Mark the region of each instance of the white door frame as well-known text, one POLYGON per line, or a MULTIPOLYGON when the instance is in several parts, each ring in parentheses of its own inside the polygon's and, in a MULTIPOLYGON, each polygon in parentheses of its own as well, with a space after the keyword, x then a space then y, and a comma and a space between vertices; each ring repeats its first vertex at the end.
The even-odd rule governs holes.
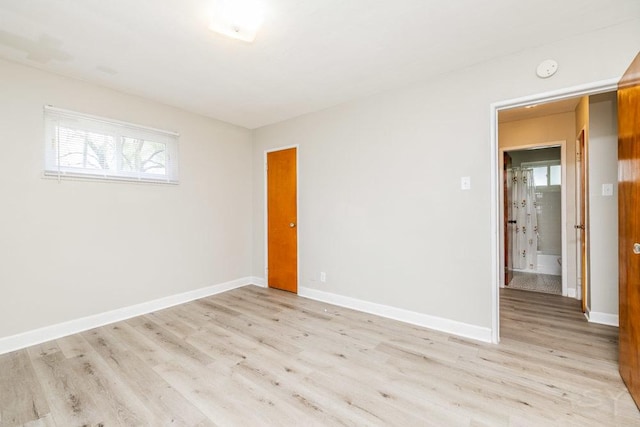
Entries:
MULTIPOLYGON (((567 288, 568 264, 567 266, 568 242, 567 217, 567 192, 566 185, 567 181, 566 174, 567 169, 566 146, 566 140, 559 140, 544 143, 513 146, 499 148, 498 165, 499 171, 503 171, 503 153, 507 152, 539 148, 556 147, 560 146, 561 152, 561 249, 561 256, 562 262, 561 267, 562 295, 566 297, 568 293, 567 288)), ((504 225, 500 236, 500 264, 503 272, 505 267, 504 251, 504 225)), ((499 193, 499 216, 504 219, 504 186, 500 186, 499 193)), ((499 286, 504 288, 504 273, 499 278, 500 282, 499 286)))
POLYGON ((503 219, 500 215, 499 202, 501 182, 498 169, 499 159, 498 134, 498 112, 502 110, 536 104, 557 101, 570 98, 607 92, 617 90, 617 84, 620 78, 616 78, 573 87, 492 103, 490 107, 490 147, 491 201, 490 206, 492 222, 491 227, 491 252, 492 262, 491 269, 492 319, 492 343, 498 343, 500 338, 499 309, 499 299, 500 277, 504 272, 500 270, 500 235, 503 231, 503 219))

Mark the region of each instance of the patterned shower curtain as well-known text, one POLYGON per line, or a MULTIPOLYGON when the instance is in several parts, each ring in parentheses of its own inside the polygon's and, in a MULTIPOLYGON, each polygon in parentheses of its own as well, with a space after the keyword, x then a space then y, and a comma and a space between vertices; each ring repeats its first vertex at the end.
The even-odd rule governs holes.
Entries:
POLYGON ((535 188, 532 169, 520 168, 513 168, 510 170, 512 183, 511 206, 511 219, 516 221, 515 225, 512 229, 513 237, 512 244, 513 269, 526 269, 533 270, 537 269, 537 255, 538 239, 537 212, 535 188))

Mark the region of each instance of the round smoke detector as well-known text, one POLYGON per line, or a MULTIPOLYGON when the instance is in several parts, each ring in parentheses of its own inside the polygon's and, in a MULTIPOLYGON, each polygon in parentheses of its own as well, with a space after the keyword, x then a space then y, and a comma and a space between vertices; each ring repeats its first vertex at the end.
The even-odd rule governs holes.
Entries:
POLYGON ((548 78, 554 75, 558 68, 558 64, 555 60, 549 59, 541 62, 538 66, 536 72, 537 76, 541 78, 548 78))

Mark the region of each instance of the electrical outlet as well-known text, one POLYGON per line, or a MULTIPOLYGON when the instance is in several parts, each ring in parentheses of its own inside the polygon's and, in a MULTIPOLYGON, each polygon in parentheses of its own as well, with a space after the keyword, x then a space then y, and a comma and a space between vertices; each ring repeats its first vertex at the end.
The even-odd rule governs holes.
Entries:
POLYGON ((326 281, 326 273, 324 272, 320 272, 320 282, 325 283, 326 281))

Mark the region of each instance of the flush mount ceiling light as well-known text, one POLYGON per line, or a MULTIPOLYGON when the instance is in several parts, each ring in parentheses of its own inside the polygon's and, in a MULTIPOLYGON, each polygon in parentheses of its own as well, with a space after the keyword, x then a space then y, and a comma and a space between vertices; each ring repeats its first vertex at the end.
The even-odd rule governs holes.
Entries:
POLYGON ((248 42, 253 41, 262 23, 264 14, 264 5, 262 0, 216 0, 213 7, 209 29, 226 36, 248 42))

